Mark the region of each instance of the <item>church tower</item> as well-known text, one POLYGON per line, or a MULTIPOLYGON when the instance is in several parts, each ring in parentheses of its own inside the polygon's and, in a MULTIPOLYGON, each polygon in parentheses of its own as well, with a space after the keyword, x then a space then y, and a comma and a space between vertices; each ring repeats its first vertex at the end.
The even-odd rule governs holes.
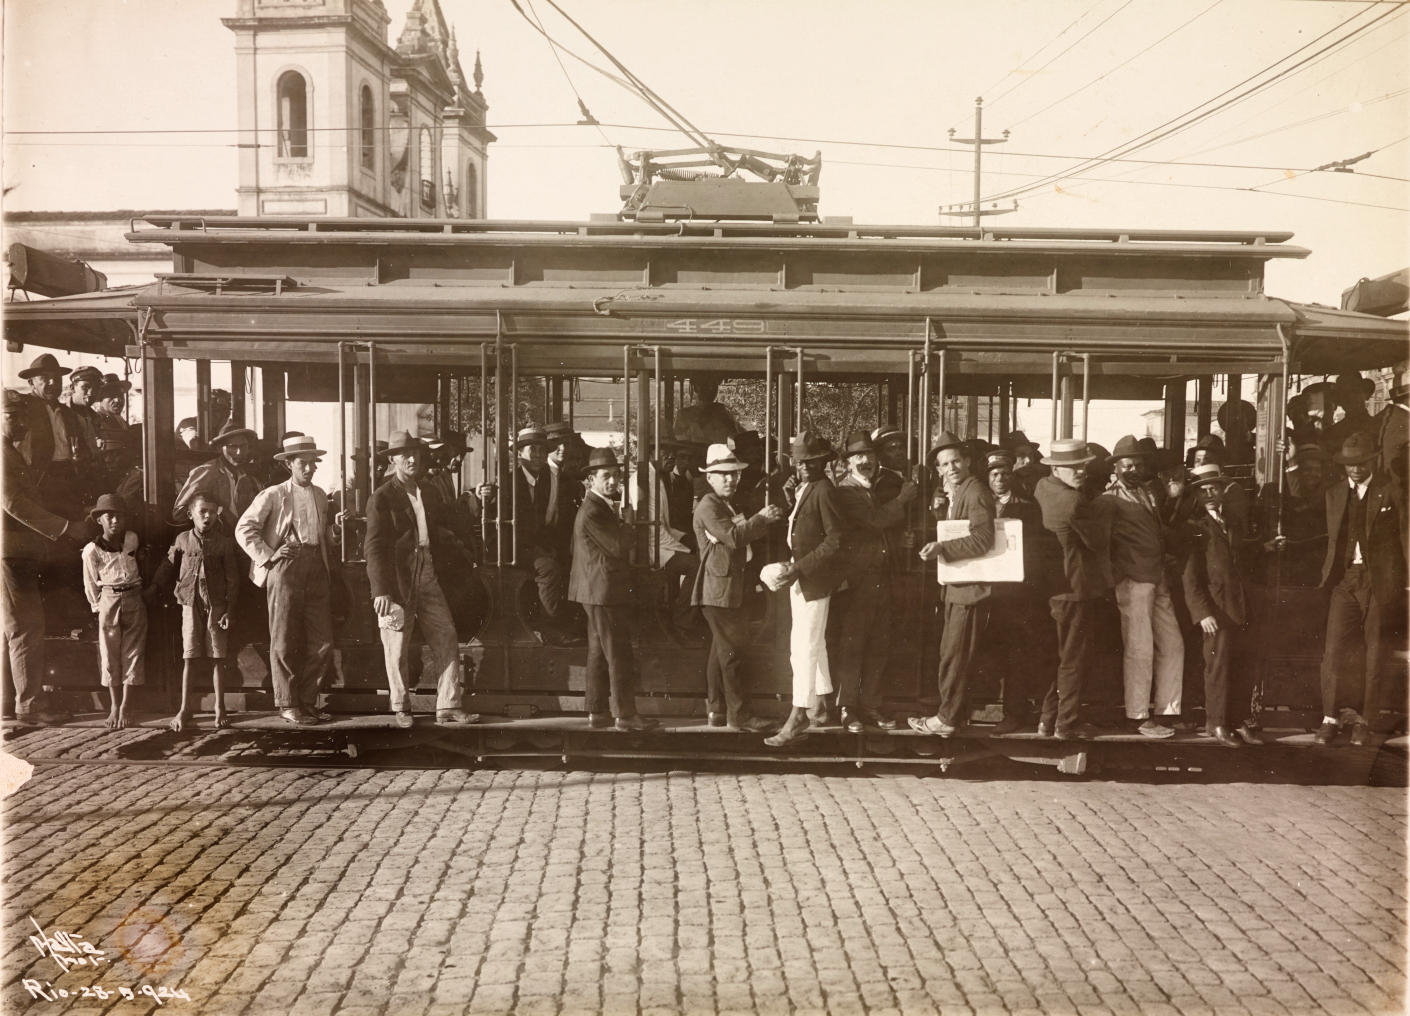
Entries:
POLYGON ((415 0, 394 49, 387 41, 391 21, 381 0, 238 0, 237 16, 221 20, 236 36, 240 140, 238 203, 240 215, 372 217, 482 218, 486 215, 488 145, 497 139, 485 127, 486 102, 481 91, 483 75, 477 53, 472 91, 461 68, 456 38, 435 0, 415 0))

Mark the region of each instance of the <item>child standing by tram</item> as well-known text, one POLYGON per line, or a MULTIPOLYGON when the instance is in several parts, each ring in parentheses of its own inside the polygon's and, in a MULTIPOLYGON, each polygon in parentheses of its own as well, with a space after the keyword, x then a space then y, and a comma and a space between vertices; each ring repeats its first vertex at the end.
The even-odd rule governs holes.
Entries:
POLYGON ((127 528, 131 515, 125 500, 115 495, 103 495, 89 514, 101 526, 101 533, 82 549, 82 558, 85 593, 92 609, 98 615, 101 684, 110 690, 111 706, 105 725, 111 728, 125 727, 128 721, 129 687, 145 683, 145 645, 147 630, 146 600, 155 594, 155 587, 145 591, 137 557, 140 541, 137 533, 127 528))

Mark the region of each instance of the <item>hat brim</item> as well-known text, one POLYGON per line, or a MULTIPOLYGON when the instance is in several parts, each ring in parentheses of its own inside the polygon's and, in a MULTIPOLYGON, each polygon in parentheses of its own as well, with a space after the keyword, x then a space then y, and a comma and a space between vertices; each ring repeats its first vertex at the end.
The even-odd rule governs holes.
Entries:
POLYGON ((1340 452, 1332 456, 1334 462, 1341 465, 1357 465, 1372 461, 1378 457, 1379 453, 1379 449, 1373 449, 1366 454, 1355 456, 1348 456, 1340 452))
POLYGON ((276 453, 273 458, 280 461, 286 461, 291 459, 303 457, 320 458, 327 454, 324 450, 316 449, 298 450, 297 451, 276 453))
POLYGON ((829 449, 824 452, 809 454, 803 453, 794 447, 789 454, 793 461, 798 462, 821 461, 830 461, 836 458, 838 453, 833 449, 829 449))
POLYGON ((383 449, 377 452, 376 456, 379 461, 389 460, 391 456, 414 451, 428 452, 432 450, 426 442, 418 440, 414 443, 383 449))
POLYGON ((31 367, 19 372, 17 377, 27 380, 34 377, 41 376, 64 376, 72 373, 72 369, 60 366, 53 368, 37 368, 31 367))
POLYGON ((744 463, 718 463, 705 466, 702 471, 706 473, 722 473, 741 472, 747 469, 748 465, 744 463))
POLYGON ((516 439, 515 444, 516 450, 525 447, 537 445, 548 446, 559 442, 549 438, 545 437, 543 438, 516 439))
POLYGON ((207 440, 208 447, 219 447, 229 441, 239 437, 245 437, 252 441, 258 440, 258 436, 254 430, 247 428, 241 428, 222 433, 207 440))
POLYGON ((1098 456, 1089 454, 1082 457, 1074 458, 1060 458, 1044 457, 1040 459, 1041 464, 1051 467, 1070 467, 1089 464, 1097 460, 1098 456))

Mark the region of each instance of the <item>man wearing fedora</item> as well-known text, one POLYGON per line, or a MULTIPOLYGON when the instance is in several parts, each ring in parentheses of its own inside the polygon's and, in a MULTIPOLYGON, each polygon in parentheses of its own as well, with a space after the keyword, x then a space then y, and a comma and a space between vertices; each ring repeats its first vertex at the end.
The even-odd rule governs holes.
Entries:
MULTIPOLYGON (((216 457, 192 469, 175 500, 174 516, 183 522, 187 516, 187 507, 198 490, 210 494, 221 507, 226 520, 238 520, 244 516, 260 491, 261 485, 250 470, 253 446, 257 436, 253 430, 228 423, 208 444, 219 452, 216 457)), ((274 456, 278 460, 285 460, 281 453, 274 456)))
POLYGON ((374 609, 378 617, 392 708, 398 728, 412 727, 408 685, 412 629, 417 622, 432 656, 431 668, 437 680, 436 724, 459 727, 479 722, 479 716, 462 710, 463 671, 456 628, 444 591, 455 543, 449 512, 436 490, 422 481, 428 450, 424 442, 405 431, 394 431, 382 456, 390 461, 392 475, 374 491, 367 505, 364 553, 374 609))
POLYGON ((1373 435, 1375 427, 1365 404, 1376 392, 1376 382, 1356 372, 1348 372, 1337 376, 1333 392, 1336 403, 1343 409, 1343 417, 1329 426, 1327 436, 1334 448, 1340 448, 1351 435, 1363 431, 1373 435))
POLYGON ((834 498, 843 529, 843 541, 839 556, 847 587, 834 594, 830 610, 836 617, 836 652, 832 667, 838 676, 838 701, 842 711, 841 723, 851 732, 862 732, 867 724, 882 730, 894 729, 897 722, 882 713, 882 681, 890 655, 893 611, 890 567, 885 536, 887 529, 904 520, 907 505, 917 496, 917 486, 908 480, 893 501, 879 506, 873 490, 879 462, 868 431, 857 431, 849 435, 844 450, 848 473, 835 489, 834 498))
MULTIPOLYGON (((553 499, 553 476, 547 465, 550 441, 545 431, 536 426, 519 430, 515 440, 517 457, 511 503, 504 506, 506 516, 512 516, 514 561, 518 567, 532 569, 543 616, 539 637, 548 645, 582 644, 565 630, 562 607, 566 591, 568 564, 555 551, 552 538, 557 527, 550 527, 547 521, 552 507, 556 524, 558 508, 553 499)), ((494 516, 498 493, 492 485, 482 488, 486 496, 485 510, 494 516)))
POLYGON ((88 517, 68 519, 48 508, 19 449, 26 435, 32 408, 29 400, 19 392, 6 388, 3 395, 3 481, 0 486, 4 509, 0 548, 3 553, 3 568, 0 572, 0 623, 3 627, 4 655, 13 686, 15 715, 22 721, 48 725, 67 721, 68 714, 48 708, 42 685, 45 673, 45 608, 39 573, 61 536, 83 544, 98 528, 88 517))
POLYGON ((1058 637, 1059 663, 1057 673, 1043 703, 1038 733, 1067 740, 1089 737, 1093 730, 1080 722, 1082 685, 1091 661, 1099 600, 1114 588, 1110 549, 1113 503, 1111 498, 1085 496, 1082 492, 1088 466, 1097 458, 1086 442, 1070 439, 1053 440, 1049 456, 1042 459, 1052 472, 1038 481, 1034 494, 1042 511, 1044 527, 1054 535, 1061 549, 1061 566, 1046 567, 1042 573, 1049 581, 1049 602, 1058 637))
POLYGON ((1352 744, 1365 744, 1384 700, 1388 629, 1404 611, 1407 568, 1405 539, 1406 505, 1400 489, 1375 470, 1378 451, 1369 432, 1359 429, 1346 438, 1334 461, 1344 467, 1346 479, 1326 491, 1327 547, 1320 585, 1331 590, 1321 680, 1324 718, 1316 734, 1317 743, 1331 743, 1337 732, 1338 687, 1346 661, 1352 658, 1355 640, 1362 640, 1365 650, 1364 693, 1353 721, 1352 744))
POLYGON ((1039 447, 1020 430, 1011 432, 1004 445, 1014 456, 1015 461, 1013 473, 1015 489, 1023 496, 1031 499, 1037 483, 1041 478, 1050 474, 1049 468, 1043 465, 1039 447))
POLYGON ((276 707, 284 719, 297 725, 308 725, 330 718, 318 708, 321 682, 333 655, 333 629, 331 611, 331 572, 328 553, 328 498, 311 480, 324 453, 311 437, 300 435, 286 439, 276 457, 289 466, 290 479, 260 491, 235 524, 236 541, 250 561, 250 577, 255 586, 266 590, 270 641, 270 664, 276 707))
POLYGON ((1194 468, 1191 484, 1201 509, 1190 519, 1182 582, 1191 620, 1201 631, 1203 646, 1206 735, 1229 747, 1263 743, 1252 715, 1252 665, 1242 658, 1242 637, 1248 618, 1248 600, 1241 559, 1246 540, 1241 522, 1223 510, 1228 481, 1217 464, 1209 463, 1194 468))
MULTIPOLYGON (((909 719, 912 729, 947 737, 968 722, 968 683, 980 635, 986 627, 991 587, 990 583, 953 583, 943 587, 944 617, 939 656, 938 681, 938 705, 936 715, 909 719)), ((944 493, 945 512, 941 520, 963 520, 969 522, 969 534, 954 539, 927 543, 920 551, 921 560, 954 562, 981 557, 993 549, 995 539, 994 500, 988 486, 970 472, 971 454, 964 442, 951 432, 943 432, 928 455, 944 493)))
POLYGON ((836 504, 836 491, 827 475, 827 467, 836 455, 828 439, 805 430, 791 444, 791 457, 798 479, 787 524, 787 544, 792 555, 782 571, 781 580, 788 585, 791 618, 790 659, 792 678, 792 710, 782 730, 764 742, 771 747, 784 747, 804 739, 811 724, 826 725, 830 720, 827 696, 834 692, 826 640, 832 595, 844 578, 839 555, 844 537, 843 521, 836 504))
POLYGON ((716 400, 720 381, 710 377, 697 375, 688 379, 694 404, 681 408, 673 424, 676 439, 698 443, 703 446, 714 443, 725 443, 741 429, 730 410, 716 400))
POLYGON ((615 725, 618 730, 637 731, 654 728, 657 721, 640 716, 636 706, 637 670, 632 648, 630 617, 632 598, 630 552, 635 539, 630 506, 618 508, 623 473, 612 448, 593 449, 588 460, 588 490, 574 523, 572 562, 568 591, 569 599, 583 605, 588 621, 588 646, 585 693, 590 725, 597 728, 615 725))
POLYGON ((71 407, 60 401, 63 379, 71 370, 60 365, 51 353, 43 353, 29 367, 19 372, 19 377, 28 381, 30 392, 25 398, 29 410, 26 432, 19 449, 46 504, 65 515, 80 515, 84 500, 80 474, 94 459, 94 450, 85 437, 85 428, 71 407))
POLYGON ((749 690, 741 673, 741 653, 749 638, 749 623, 743 607, 748 545, 765 537, 769 524, 785 517, 779 505, 768 505, 747 516, 734 503, 738 481, 747 466, 727 444, 715 444, 708 449, 704 471, 711 490, 695 508, 693 525, 700 550, 700 566, 695 573, 691 603, 701 608, 713 636, 707 668, 707 706, 709 723, 759 733, 774 725, 752 714, 749 690))
POLYGON ((1277 483, 1266 483, 1260 493, 1260 521, 1264 536, 1263 549, 1271 555, 1280 557, 1278 579, 1283 586, 1318 587, 1326 552, 1327 532, 1326 493, 1331 483, 1339 481, 1344 472, 1316 442, 1309 442, 1296 448, 1285 476, 1285 488, 1280 504, 1277 483), (1280 526, 1284 541, 1280 546, 1276 541, 1280 526), (1330 476, 1331 468, 1340 476, 1330 476))
POLYGON ((1112 502, 1111 560, 1123 640, 1123 679, 1126 716, 1140 734, 1154 739, 1174 736, 1174 723, 1181 711, 1185 644, 1176 616, 1165 565, 1167 534, 1164 524, 1164 492, 1159 485, 1142 479, 1149 456, 1132 434, 1119 439, 1111 455, 1114 475, 1103 496, 1112 502), (1162 724, 1156 717, 1169 717, 1169 724, 1162 724))

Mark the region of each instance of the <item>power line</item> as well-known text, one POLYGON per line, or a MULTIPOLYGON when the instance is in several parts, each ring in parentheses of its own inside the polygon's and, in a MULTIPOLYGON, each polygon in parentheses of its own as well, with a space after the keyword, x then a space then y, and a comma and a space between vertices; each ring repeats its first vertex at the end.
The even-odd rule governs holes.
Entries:
POLYGON ((1123 4, 1078 39, 1057 54, 1041 67, 1029 73, 1027 77, 1022 78, 1008 89, 991 101, 991 106, 1005 97, 1040 73, 1099 29, 1131 4, 1135 0, 1126 0, 1123 4))
POLYGON ((1211 5, 1136 54, 1089 82, 1039 110, 1016 122, 1011 126, 1016 127, 1064 102, 1114 73, 1179 32, 1221 4, 1224 0, 1217 0, 1211 5))

